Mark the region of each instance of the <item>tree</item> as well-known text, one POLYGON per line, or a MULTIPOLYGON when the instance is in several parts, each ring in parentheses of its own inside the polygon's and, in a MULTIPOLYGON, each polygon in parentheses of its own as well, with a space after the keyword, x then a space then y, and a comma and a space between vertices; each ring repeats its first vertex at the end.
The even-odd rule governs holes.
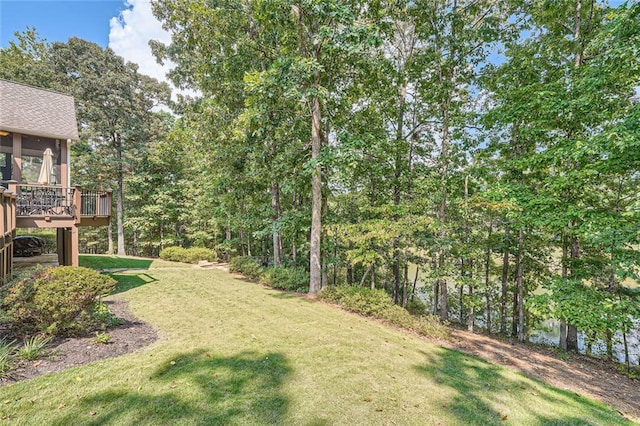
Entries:
POLYGON ((106 178, 115 182, 116 190, 117 252, 120 256, 126 254, 124 229, 125 213, 125 196, 124 191, 125 175, 131 171, 132 160, 139 157, 152 138, 160 136, 153 131, 163 131, 159 126, 154 127, 155 116, 153 109, 167 102, 170 92, 167 83, 159 83, 155 79, 139 74, 135 64, 126 62, 109 48, 103 49, 96 44, 72 37, 67 43, 54 43, 51 47, 51 63, 60 85, 69 88, 76 100, 76 108, 82 137, 91 141, 93 150, 106 178))

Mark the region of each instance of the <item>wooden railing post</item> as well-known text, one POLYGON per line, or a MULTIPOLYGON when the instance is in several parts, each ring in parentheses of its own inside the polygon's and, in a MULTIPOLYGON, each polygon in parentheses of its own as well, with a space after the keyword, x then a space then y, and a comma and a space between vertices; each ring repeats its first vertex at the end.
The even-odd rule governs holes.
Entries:
POLYGON ((75 224, 79 224, 81 220, 82 210, 82 205, 81 186, 76 185, 76 186, 72 187, 74 188, 73 197, 73 201, 75 220, 75 224))

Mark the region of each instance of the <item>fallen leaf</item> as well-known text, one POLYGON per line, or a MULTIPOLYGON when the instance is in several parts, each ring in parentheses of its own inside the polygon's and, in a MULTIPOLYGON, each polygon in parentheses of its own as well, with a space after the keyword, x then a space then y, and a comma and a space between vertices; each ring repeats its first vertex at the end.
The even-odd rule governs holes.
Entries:
POLYGON ((371 402, 372 401, 372 397, 370 396, 368 396, 364 398, 363 401, 367 402, 371 402))
POLYGON ((540 394, 536 392, 532 392, 531 394, 535 396, 538 396, 540 394))
POLYGON ((508 417, 509 416, 505 415, 502 417, 502 421, 507 421, 508 417))
POLYGON ((7 400, 4 400, 4 404, 9 404, 11 402, 8 398, 7 400))
POLYGON ((78 376, 76 377, 76 381, 82 381, 82 377, 78 376))

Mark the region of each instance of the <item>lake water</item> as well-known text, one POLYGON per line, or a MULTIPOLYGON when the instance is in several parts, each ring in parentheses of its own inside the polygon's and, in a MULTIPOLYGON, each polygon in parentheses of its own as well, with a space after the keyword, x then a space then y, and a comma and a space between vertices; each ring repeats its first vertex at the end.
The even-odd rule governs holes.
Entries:
MULTIPOLYGON (((530 342, 559 347, 560 325, 559 321, 549 320, 544 323, 542 329, 533 331, 530 336, 530 342)), ((640 319, 634 321, 634 326, 631 331, 627 335, 627 342, 630 364, 637 366, 640 364, 640 319)), ((619 332, 614 335, 613 355, 620 363, 626 363, 622 332, 619 332)), ((606 356, 606 345, 603 340, 599 339, 592 345, 592 355, 602 357, 606 356)), ((586 353, 586 335, 580 331, 578 334, 578 349, 580 353, 586 353)))

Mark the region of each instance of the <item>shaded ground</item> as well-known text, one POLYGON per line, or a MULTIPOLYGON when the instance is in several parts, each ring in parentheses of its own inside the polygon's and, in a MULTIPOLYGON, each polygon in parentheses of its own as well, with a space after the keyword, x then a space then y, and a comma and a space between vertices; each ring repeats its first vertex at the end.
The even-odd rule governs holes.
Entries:
POLYGON ((121 325, 108 329, 109 342, 105 344, 96 343, 94 335, 83 337, 59 339, 51 343, 48 347, 50 355, 42 359, 34 361, 22 361, 18 367, 12 371, 10 376, 6 382, 20 381, 85 364, 98 360, 126 354, 148 345, 158 339, 156 330, 134 317, 127 309, 127 302, 122 300, 105 301, 111 312, 124 321, 121 325))
POLYGON ((640 422, 640 381, 631 379, 617 371, 615 363, 578 354, 568 354, 565 360, 558 358, 552 348, 548 348, 501 341, 493 337, 454 329, 452 342, 444 345, 479 357, 491 362, 512 368, 532 377, 543 381, 561 389, 567 390, 605 402, 613 406, 622 414, 634 421, 640 422))

